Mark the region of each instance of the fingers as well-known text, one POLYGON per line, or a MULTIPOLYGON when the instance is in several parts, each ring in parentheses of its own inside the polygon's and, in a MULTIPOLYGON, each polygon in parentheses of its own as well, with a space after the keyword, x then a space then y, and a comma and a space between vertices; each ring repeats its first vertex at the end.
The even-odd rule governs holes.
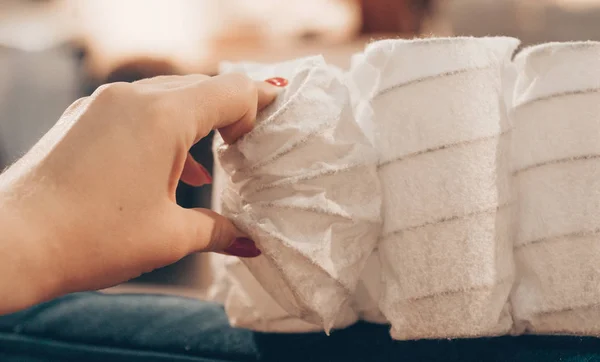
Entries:
POLYGON ((266 106, 274 100, 279 90, 277 86, 264 82, 255 82, 243 74, 231 73, 213 77, 199 82, 195 82, 185 87, 178 88, 172 91, 173 101, 176 107, 192 111, 183 113, 189 118, 184 121, 189 133, 189 137, 195 142, 207 135, 212 129, 223 129, 222 136, 227 143, 232 143, 244 134, 252 129, 258 109, 266 106))
POLYGON ((203 185, 212 183, 212 178, 209 172, 188 153, 187 157, 185 161, 182 173, 180 179, 185 183, 191 186, 199 187, 203 185))
POLYGON ((279 91, 277 88, 273 91, 274 87, 278 87, 266 82, 255 82, 257 94, 256 106, 250 108, 250 112, 245 114, 239 121, 221 128, 219 128, 219 132, 225 142, 229 144, 233 143, 245 134, 249 132, 253 129, 255 123, 257 112, 261 110, 272 103, 279 91))
POLYGON ((263 82, 255 82, 243 74, 232 73, 213 77, 199 74, 183 76, 160 76, 141 80, 133 83, 153 89, 171 90, 170 94, 173 108, 181 110, 192 110, 192 112, 181 112, 189 117, 185 121, 184 125, 190 125, 189 137, 196 142, 214 129, 218 129, 226 143, 232 143, 253 128, 257 112, 270 104, 274 100, 281 87, 287 86, 287 80, 283 78, 271 78, 263 82))
MULTIPOLYGON (((233 143, 243 135, 251 131, 254 125, 257 112, 270 104, 278 93, 278 88, 287 85, 287 81, 283 78, 272 78, 262 82, 254 82, 244 75, 234 74, 219 76, 213 78, 200 74, 182 76, 159 76, 134 82, 135 85, 146 87, 152 91, 165 90, 170 94, 173 101, 172 107, 181 110, 193 109, 197 112, 181 112, 176 114, 192 115, 191 119, 185 120, 184 125, 191 124, 196 131, 191 133, 189 139, 193 137, 194 143, 204 136, 212 129, 221 127, 219 131, 227 143, 233 143), (191 106, 184 106, 196 97, 201 97, 191 106)), ((210 175, 205 168, 188 155, 185 162, 180 179, 191 186, 201 186, 211 182, 210 175)))
POLYGON ((232 222, 223 216, 210 210, 204 209, 188 209, 178 208, 178 214, 177 219, 184 223, 182 230, 187 234, 184 235, 192 249, 188 252, 203 252, 212 251, 240 257, 255 257, 261 254, 260 250, 256 246, 254 242, 248 238, 239 230, 234 226, 232 222))

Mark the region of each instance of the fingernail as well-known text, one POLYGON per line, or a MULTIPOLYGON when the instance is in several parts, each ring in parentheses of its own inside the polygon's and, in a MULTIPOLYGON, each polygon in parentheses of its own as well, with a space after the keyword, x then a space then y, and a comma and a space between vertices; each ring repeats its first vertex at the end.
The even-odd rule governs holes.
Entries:
POLYGON ((249 258, 254 257, 261 255, 261 251, 257 248, 253 240, 246 238, 237 238, 231 245, 224 250, 224 252, 230 255, 241 257, 249 258))
POLYGON ((288 80, 284 78, 280 77, 274 77, 266 80, 264 81, 278 87, 283 87, 287 86, 288 82, 288 80))
POLYGON ((206 184, 210 184, 214 181, 213 180, 209 172, 205 167, 198 163, 200 171, 204 174, 203 175, 206 179, 206 184))

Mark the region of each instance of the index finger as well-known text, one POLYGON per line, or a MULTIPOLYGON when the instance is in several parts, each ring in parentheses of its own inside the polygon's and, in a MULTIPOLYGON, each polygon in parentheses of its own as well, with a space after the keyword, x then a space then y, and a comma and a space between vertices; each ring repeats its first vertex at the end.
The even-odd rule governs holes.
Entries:
POLYGON ((190 137, 196 142, 207 135, 212 129, 219 129, 226 143, 232 143, 244 134, 250 131, 253 127, 258 110, 264 108, 274 100, 279 90, 277 86, 264 82, 255 82, 245 75, 240 73, 229 73, 193 83, 187 86, 172 90, 179 107, 190 110, 184 114, 189 115, 187 122, 191 122, 190 137))

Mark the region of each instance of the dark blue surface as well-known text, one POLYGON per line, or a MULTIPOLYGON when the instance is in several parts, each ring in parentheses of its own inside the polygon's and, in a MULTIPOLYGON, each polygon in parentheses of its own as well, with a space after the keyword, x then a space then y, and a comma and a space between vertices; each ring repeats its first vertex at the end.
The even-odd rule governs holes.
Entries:
POLYGON ((360 323, 344 330, 333 332, 330 338, 321 333, 303 334, 264 334, 230 327, 221 305, 179 297, 152 295, 107 295, 89 292, 70 295, 15 314, 0 317, 0 361, 38 362, 55 361, 195 361, 203 362, 288 361, 350 362, 359 361, 535 361, 587 362, 600 361, 600 340, 593 338, 563 337, 537 337, 533 336, 474 339, 396 342, 389 339, 387 326, 360 323))

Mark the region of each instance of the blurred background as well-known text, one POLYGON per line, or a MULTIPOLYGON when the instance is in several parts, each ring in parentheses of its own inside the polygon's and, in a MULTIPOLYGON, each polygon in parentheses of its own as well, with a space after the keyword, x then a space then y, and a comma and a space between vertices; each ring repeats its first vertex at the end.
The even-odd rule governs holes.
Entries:
MULTIPOLYGON (((394 37, 469 35, 506 35, 520 38, 525 45, 549 41, 600 40, 600 0, 0 0, 0 169, 10 164, 30 148, 56 121, 66 107, 76 99, 89 94, 102 83, 118 81, 131 81, 159 75, 195 73, 216 74, 220 60, 272 62, 321 53, 331 62, 343 67, 348 65, 350 55, 364 48, 365 44, 375 39, 394 37)), ((130 288, 169 288, 196 294, 211 276, 202 256, 191 256, 174 265, 148 274, 115 290, 130 288)), ((210 186, 194 189, 180 184, 177 195, 178 202, 185 207, 210 207, 210 186)), ((205 139, 192 149, 193 156, 210 170, 212 166, 211 139, 205 139)))

